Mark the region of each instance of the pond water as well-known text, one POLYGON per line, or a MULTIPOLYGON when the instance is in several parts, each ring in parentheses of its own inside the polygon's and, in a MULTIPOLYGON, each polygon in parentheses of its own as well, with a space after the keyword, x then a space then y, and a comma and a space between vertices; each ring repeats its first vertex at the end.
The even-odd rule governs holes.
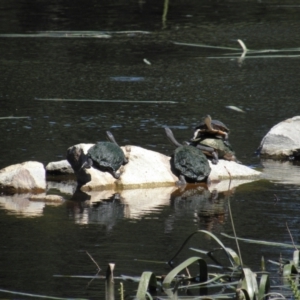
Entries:
MULTIPOLYGON (((92 143, 105 139, 105 130, 111 130, 121 145, 137 145, 169 155, 174 150, 165 137, 163 126, 170 126, 180 142, 190 137, 193 129, 205 114, 221 120, 231 129, 230 140, 240 161, 244 164, 265 172, 267 179, 243 184, 232 190, 225 188, 215 195, 196 186, 184 191, 163 190, 132 191, 123 196, 106 193, 93 195, 93 203, 85 193, 75 193, 76 182, 49 182, 50 192, 64 195, 66 202, 58 206, 28 201, 28 195, 0 196, 0 288, 1 298, 26 299, 28 296, 11 294, 3 290, 69 298, 105 299, 105 282, 99 279, 58 277, 64 275, 94 276, 99 270, 88 254, 101 266, 100 275, 105 275, 107 263, 116 263, 114 275, 140 276, 143 271, 152 271, 156 274, 165 274, 171 269, 164 263, 171 258, 190 234, 199 229, 209 230, 216 235, 229 247, 236 249, 235 242, 220 233, 233 234, 229 213, 229 203, 238 237, 291 243, 288 226, 296 244, 300 244, 299 223, 299 166, 293 162, 277 163, 261 160, 254 153, 263 137, 274 124, 299 114, 299 82, 300 52, 293 49, 300 46, 300 7, 297 1, 166 1, 165 10, 162 1, 88 1, 56 1, 52 4, 41 1, 0 1, 0 125, 2 144, 0 151, 0 168, 17 163, 33 160, 45 163, 65 159, 67 148, 78 143, 92 143), (290 49, 284 52, 249 53, 241 60, 242 51, 238 38, 251 50, 290 49), (244 113, 226 107, 233 106, 243 109, 244 113), (60 185, 69 190, 61 192, 60 185)), ((259 271, 261 256, 266 260, 266 268, 272 275, 271 285, 280 282, 277 267, 267 260, 278 260, 280 255, 291 260, 293 249, 249 244, 241 242, 240 246, 244 264, 259 271)), ((206 236, 196 236, 189 246, 211 249, 216 245, 206 236)), ((126 295, 134 296, 138 285, 127 280, 124 285, 126 295)), ((176 259, 179 262, 195 254, 186 247, 176 259)), ((115 291, 117 300, 120 280, 115 281, 115 291)))

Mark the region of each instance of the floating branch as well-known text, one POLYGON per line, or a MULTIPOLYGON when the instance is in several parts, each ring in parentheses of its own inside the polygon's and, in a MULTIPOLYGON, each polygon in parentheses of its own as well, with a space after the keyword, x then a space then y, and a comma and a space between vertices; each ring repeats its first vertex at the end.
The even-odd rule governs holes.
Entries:
POLYGON ((56 31, 50 32, 45 31, 47 32, 30 33, 22 34, 0 34, 0 37, 17 38, 110 38, 111 36, 103 32, 97 32, 93 31, 89 32, 85 31, 79 32, 73 31, 75 32, 69 31, 64 32, 62 31, 56 31))
POLYGON ((106 102, 115 103, 141 103, 145 104, 152 103, 165 103, 172 104, 177 103, 179 102, 171 101, 162 101, 144 100, 146 101, 138 100, 103 100, 85 99, 69 99, 51 98, 35 98, 35 100, 42 101, 52 101, 71 102, 99 102, 108 103, 106 102))
MULTIPOLYGON (((255 54, 267 53, 282 52, 299 52, 300 48, 279 49, 279 50, 274 49, 252 50, 248 49, 244 42, 238 38, 238 42, 242 48, 243 51, 240 56, 237 56, 237 53, 230 53, 222 54, 225 56, 219 56, 215 57, 211 56, 206 58, 213 59, 235 58, 239 60, 239 63, 242 63, 246 56, 247 54, 247 58, 289 58, 300 57, 300 55, 260 55, 250 56, 248 55, 255 54)), ((219 46, 214 46, 202 44, 185 43, 177 42, 172 42, 176 45, 188 46, 195 47, 208 48, 224 50, 230 50, 237 51, 241 50, 239 48, 235 48, 219 46)))
MULTIPOLYGON (((248 54, 247 59, 252 58, 252 59, 261 58, 296 58, 300 57, 300 55, 263 55, 249 56, 248 54)), ((241 58, 241 56, 232 56, 228 57, 222 56, 215 57, 211 56, 213 57, 206 57, 209 59, 226 59, 241 58)), ((246 52, 249 54, 253 54, 254 53, 246 52)))
POLYGON ((242 40, 239 39, 237 40, 241 46, 243 50, 243 52, 247 52, 248 50, 246 46, 242 40))
POLYGON ((152 32, 146 31, 40 31, 36 32, 30 32, 23 34, 0 34, 0 37, 17 38, 72 38, 111 38, 112 33, 113 34, 149 34, 152 32))
POLYGON ((0 120, 11 119, 22 119, 27 118, 27 119, 31 117, 27 116, 16 117, 12 116, 9 116, 7 117, 0 117, 0 120))
POLYGON ((241 49, 237 48, 227 47, 218 46, 214 46, 202 44, 185 43, 177 42, 173 42, 173 44, 177 45, 188 46, 195 47, 208 48, 224 50, 234 50, 238 51, 241 49))
MULTIPOLYGON (((300 249, 300 245, 293 245, 284 243, 272 242, 249 239, 246 239, 237 237, 237 239, 245 242, 252 243, 260 244, 264 245, 275 246, 281 247, 294 248, 300 249)), ((228 238, 235 239, 235 237, 233 237, 224 233, 222 233, 220 234, 228 238)))
POLYGON ((0 292, 12 294, 17 295, 32 297, 37 298, 49 299, 60 300, 88 300, 84 298, 68 298, 54 297, 45 295, 33 294, 29 293, 25 293, 13 291, 8 290, 0 289, 0 292))

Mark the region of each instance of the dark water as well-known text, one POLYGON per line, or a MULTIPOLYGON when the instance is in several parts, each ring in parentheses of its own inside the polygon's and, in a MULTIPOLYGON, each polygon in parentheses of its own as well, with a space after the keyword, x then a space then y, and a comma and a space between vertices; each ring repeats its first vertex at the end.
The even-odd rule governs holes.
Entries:
MULTIPOLYGON (((297 1, 172 1, 164 19, 163 4, 158 1, 105 1, 56 1, 52 4, 42 1, 0 1, 0 125, 2 146, 0 150, 0 168, 25 161, 34 160, 44 163, 64 159, 68 147, 81 142, 90 143, 104 139, 106 130, 111 130, 120 144, 134 144, 169 155, 173 149, 164 136, 163 126, 170 125, 179 141, 187 139, 204 114, 208 113, 226 123, 231 130, 231 142, 240 160, 245 164, 269 171, 268 179, 241 185, 233 192, 220 192, 217 198, 198 190, 182 195, 149 191, 147 195, 135 191, 122 198, 114 198, 112 194, 94 196, 100 201, 92 203, 83 195, 72 195, 74 186, 64 196, 68 201, 59 206, 28 202, 28 196, 10 198, 0 197, 0 289, 61 297, 104 299, 104 281, 78 278, 61 278, 53 275, 95 275, 98 269, 86 252, 90 253, 103 270, 99 273, 104 275, 107 263, 116 262, 115 275, 140 276, 143 271, 150 270, 158 274, 166 274, 170 268, 165 264, 158 264, 146 261, 166 261, 171 258, 188 235, 199 228, 209 230, 218 236, 229 247, 236 249, 234 241, 221 236, 222 232, 232 235, 232 227, 229 216, 228 200, 232 211, 238 237, 291 243, 286 224, 288 224, 295 242, 299 244, 299 169, 291 163, 277 164, 262 161, 253 154, 263 137, 271 127, 281 121, 299 114, 299 51, 265 53, 266 57, 247 57, 242 63, 236 58, 229 58, 225 53, 242 53, 237 51, 179 45, 173 42, 240 48, 237 39, 241 39, 250 50, 297 48, 300 44, 300 8, 297 1), (109 100, 104 102, 54 101, 44 99, 109 100), (242 109, 247 113, 240 113, 225 107, 231 105, 242 109), (88 31, 78 36, 73 35, 78 31, 88 31)), ((261 255, 267 260, 278 260, 280 253, 290 260, 292 256, 292 250, 241 243, 243 262, 255 270, 259 270, 261 255)), ((209 249, 215 246, 207 237, 199 236, 190 245, 209 249)), ((127 295, 134 296, 138 284, 125 281, 124 286, 127 295)), ((178 262, 195 254, 186 248, 178 258, 178 262)), ((274 277, 278 276, 276 266, 267 262, 267 268, 274 277)), ((1 293, 2 298, 24 299, 27 297, 1 293)), ((116 280, 116 298, 120 283, 116 280)), ((53 187, 52 192, 58 193, 58 189, 53 187)), ((278 283, 276 277, 271 283, 278 283)))

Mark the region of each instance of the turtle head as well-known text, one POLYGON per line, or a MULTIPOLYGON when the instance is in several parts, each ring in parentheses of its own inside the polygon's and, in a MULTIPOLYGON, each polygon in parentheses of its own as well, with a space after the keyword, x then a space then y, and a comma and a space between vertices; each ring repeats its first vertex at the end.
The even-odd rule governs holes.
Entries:
POLYGON ((212 130, 212 125, 211 124, 212 120, 210 115, 206 115, 204 118, 204 122, 209 130, 212 130))

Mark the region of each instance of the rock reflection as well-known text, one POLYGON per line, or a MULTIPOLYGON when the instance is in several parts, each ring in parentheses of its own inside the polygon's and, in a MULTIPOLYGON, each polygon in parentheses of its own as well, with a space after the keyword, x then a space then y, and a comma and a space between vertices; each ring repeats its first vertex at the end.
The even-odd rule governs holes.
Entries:
POLYGON ((79 224, 83 224, 96 223, 104 225, 109 230, 120 220, 127 218, 131 219, 142 218, 145 214, 150 214, 158 210, 163 206, 169 205, 170 201, 170 194, 177 188, 173 187, 162 187, 158 188, 124 190, 118 193, 112 190, 85 192, 79 190, 75 192, 71 200, 67 204, 70 217, 74 218, 75 222, 79 224))
POLYGON ((299 177, 300 175, 300 165, 299 161, 277 161, 269 159, 262 159, 261 161, 262 167, 263 165, 262 177, 271 181, 275 181, 282 184, 290 184, 299 185, 300 183, 299 177))
POLYGON ((29 200, 31 194, 16 194, 12 196, 1 196, 0 199, 0 208, 6 210, 11 214, 15 214, 19 216, 28 217, 33 217, 40 216, 43 214, 43 210, 45 206, 45 202, 34 202, 29 200))

